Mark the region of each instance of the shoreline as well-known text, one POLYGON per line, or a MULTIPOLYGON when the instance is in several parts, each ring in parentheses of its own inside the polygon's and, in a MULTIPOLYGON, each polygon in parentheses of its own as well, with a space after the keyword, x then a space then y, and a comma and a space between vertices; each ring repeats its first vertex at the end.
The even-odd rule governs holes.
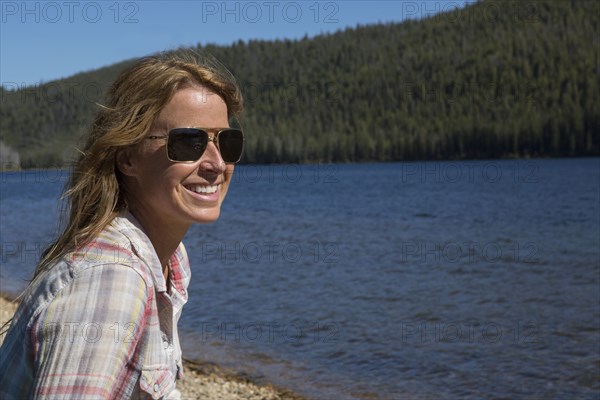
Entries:
MULTIPOLYGON (((247 377, 219 366, 213 363, 194 361, 183 358, 184 372, 184 378, 176 384, 181 393, 182 399, 195 399, 218 400, 222 399, 241 400, 308 400, 307 398, 299 395, 287 389, 268 384, 258 384, 247 377)), ((5 293, 0 293, 0 326, 10 319, 16 310, 18 303, 14 302, 14 297, 5 293)), ((0 336, 0 345, 4 337, 0 336)))
MULTIPOLYGON (((499 161, 528 161, 547 160, 570 159, 590 159, 600 158, 600 155, 579 154, 554 156, 550 155, 522 155, 508 154, 501 157, 451 157, 435 159, 436 158, 391 160, 374 160, 352 161, 337 161, 309 160, 293 162, 265 162, 257 163, 241 162, 237 164, 241 166, 262 167, 276 166, 283 167, 291 165, 301 166, 330 165, 354 165, 377 164, 404 163, 422 163, 445 162, 473 162, 484 161, 488 162, 499 161)), ((69 170, 76 163, 76 159, 71 161, 65 161, 62 166, 41 166, 10 168, 4 166, 0 169, 0 173, 14 173, 44 171, 62 171, 69 170)))

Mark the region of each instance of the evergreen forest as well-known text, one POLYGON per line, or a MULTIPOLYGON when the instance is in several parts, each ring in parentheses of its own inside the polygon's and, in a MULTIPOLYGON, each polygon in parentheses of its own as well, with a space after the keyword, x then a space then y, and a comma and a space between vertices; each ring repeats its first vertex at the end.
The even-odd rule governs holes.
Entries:
MULTIPOLYGON (((196 48, 217 57, 236 77, 245 96, 245 111, 241 122, 247 138, 243 163, 359 162, 380 161, 584 156, 600 156, 600 2, 580 0, 536 0, 532 1, 482 1, 460 9, 418 20, 355 27, 329 34, 296 40, 240 41, 229 46, 205 45, 196 48)), ((106 88, 133 60, 123 62, 63 79, 23 88, 6 82, 0 91, 0 123, 3 163, 11 156, 24 168, 60 166, 75 159, 106 88)))

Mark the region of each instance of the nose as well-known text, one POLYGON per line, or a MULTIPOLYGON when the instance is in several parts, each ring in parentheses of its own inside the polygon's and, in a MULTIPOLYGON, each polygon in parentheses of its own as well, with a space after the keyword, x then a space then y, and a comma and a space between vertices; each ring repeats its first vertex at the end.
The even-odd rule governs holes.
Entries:
POLYGON ((209 136, 209 142, 205 151, 200 160, 200 168, 207 171, 211 171, 219 174, 224 172, 226 170, 227 166, 223 159, 217 146, 217 140, 216 136, 209 136))

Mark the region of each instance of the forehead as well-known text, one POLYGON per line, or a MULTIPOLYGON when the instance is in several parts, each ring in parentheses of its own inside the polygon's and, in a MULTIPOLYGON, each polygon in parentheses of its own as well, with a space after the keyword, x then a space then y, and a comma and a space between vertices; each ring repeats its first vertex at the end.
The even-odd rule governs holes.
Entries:
POLYGON ((205 88, 196 86, 181 89, 176 92, 160 113, 156 121, 157 126, 168 128, 183 127, 228 127, 228 121, 227 106, 223 99, 215 93, 205 88))

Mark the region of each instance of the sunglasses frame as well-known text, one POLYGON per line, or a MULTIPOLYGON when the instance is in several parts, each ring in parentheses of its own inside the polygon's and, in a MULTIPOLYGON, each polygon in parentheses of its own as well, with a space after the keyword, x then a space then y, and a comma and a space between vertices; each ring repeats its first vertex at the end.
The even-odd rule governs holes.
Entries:
POLYGON ((198 161, 206 151, 210 142, 213 142, 217 148, 222 159, 223 157, 218 140, 220 134, 224 131, 239 131, 242 135, 242 151, 240 152, 240 156, 236 161, 230 162, 224 161, 228 164, 234 164, 240 161, 243 154, 243 150, 245 139, 242 129, 229 127, 225 128, 211 128, 189 127, 184 128, 174 128, 169 130, 166 135, 153 135, 145 137, 145 139, 152 140, 166 139, 165 149, 167 157, 171 162, 180 163, 194 163, 198 161), (207 134, 208 140, 206 147, 196 160, 183 161, 172 159, 169 155, 169 139, 172 132, 180 129, 201 131, 207 134), (217 132, 211 136, 210 132, 217 132))

